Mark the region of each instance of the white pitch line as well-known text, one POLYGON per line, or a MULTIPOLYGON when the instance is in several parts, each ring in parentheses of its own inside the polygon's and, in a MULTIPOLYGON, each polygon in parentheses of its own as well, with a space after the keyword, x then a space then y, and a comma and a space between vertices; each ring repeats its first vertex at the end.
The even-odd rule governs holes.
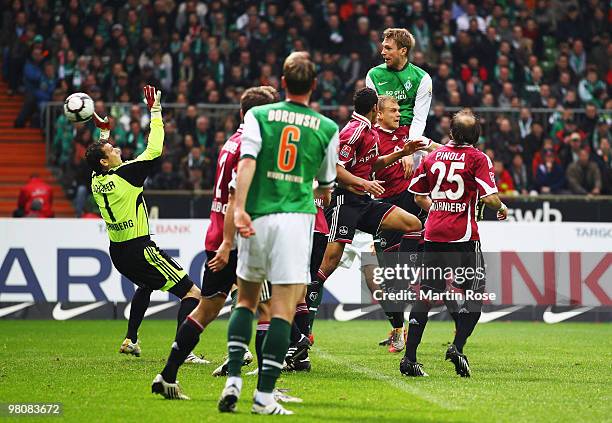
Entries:
POLYGON ((353 372, 361 374, 371 379, 378 380, 398 389, 444 409, 451 410, 458 410, 461 408, 456 406, 456 405, 429 395, 416 387, 405 382, 400 378, 407 378, 404 376, 393 377, 388 375, 378 373, 367 367, 354 364, 348 365, 343 361, 333 355, 326 352, 318 348, 313 348, 316 355, 339 366, 343 366, 353 372))

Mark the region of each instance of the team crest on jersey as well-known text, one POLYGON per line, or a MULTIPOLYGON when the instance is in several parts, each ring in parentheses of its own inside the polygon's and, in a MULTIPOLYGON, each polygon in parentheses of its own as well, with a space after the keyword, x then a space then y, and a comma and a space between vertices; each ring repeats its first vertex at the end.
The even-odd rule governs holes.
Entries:
POLYGON ((351 150, 350 146, 346 145, 345 144, 339 153, 339 154, 341 157, 348 158, 350 154, 350 150, 351 150))
POLYGON ((411 87, 412 89, 412 84, 410 80, 407 80, 405 84, 404 85, 406 91, 410 91, 411 87))
POLYGON ((344 236, 348 234, 348 227, 346 226, 342 226, 340 227, 339 228, 339 234, 344 236))

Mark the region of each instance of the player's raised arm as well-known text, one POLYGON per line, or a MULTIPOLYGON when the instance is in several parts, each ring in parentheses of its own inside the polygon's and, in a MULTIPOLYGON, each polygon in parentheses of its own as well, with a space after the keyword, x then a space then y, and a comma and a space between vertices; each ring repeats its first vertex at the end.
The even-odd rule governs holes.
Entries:
POLYGON ((99 140, 105 141, 109 139, 110 135, 110 122, 108 116, 101 118, 94 110, 93 116, 93 120, 95 125, 100 131, 100 135, 99 140))
POLYGON ((409 131, 409 139, 412 140, 420 138, 423 134, 426 124, 427 117, 429 112, 432 96, 432 80, 430 76, 425 73, 420 82, 414 102, 413 117, 409 131))
POLYGON ((152 160, 162 155, 164 136, 164 127, 162 118, 161 95, 161 91, 150 85, 143 87, 144 99, 151 114, 150 131, 148 138, 148 142, 145 151, 140 154, 135 160, 139 161, 146 160, 152 160))

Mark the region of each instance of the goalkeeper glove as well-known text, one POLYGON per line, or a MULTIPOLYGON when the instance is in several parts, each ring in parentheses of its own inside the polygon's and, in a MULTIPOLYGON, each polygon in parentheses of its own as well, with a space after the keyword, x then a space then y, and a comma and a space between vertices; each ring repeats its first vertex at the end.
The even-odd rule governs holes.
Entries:
POLYGON ((93 114, 93 118, 95 126, 100 129, 100 140, 108 140, 110 135, 110 122, 108 116, 101 118, 95 111, 93 114))
POLYGON ((162 109, 160 101, 161 99, 161 92, 154 87, 150 85, 146 85, 143 89, 146 104, 151 114, 151 118, 160 118, 162 117, 161 113, 162 109))

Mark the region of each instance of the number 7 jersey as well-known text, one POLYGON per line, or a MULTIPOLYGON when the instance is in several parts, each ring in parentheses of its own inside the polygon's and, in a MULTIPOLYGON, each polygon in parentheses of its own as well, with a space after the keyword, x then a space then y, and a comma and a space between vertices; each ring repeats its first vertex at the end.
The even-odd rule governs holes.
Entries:
POLYGON ((249 191, 246 204, 246 211, 254 218, 274 213, 316 213, 312 185, 315 178, 321 187, 329 187, 335 182, 338 144, 338 126, 330 119, 302 104, 289 101, 284 101, 252 108, 245 114, 241 148, 241 158, 249 157, 257 160, 255 173, 249 191))
POLYGON ((465 242, 479 239, 478 229, 476 221, 476 207, 480 198, 497 193, 493 168, 491 160, 481 151, 470 145, 457 145, 452 141, 445 146, 441 147, 427 155, 414 174, 409 186, 408 190, 414 194, 429 195, 433 201, 425 227, 425 241, 440 242, 465 242))

